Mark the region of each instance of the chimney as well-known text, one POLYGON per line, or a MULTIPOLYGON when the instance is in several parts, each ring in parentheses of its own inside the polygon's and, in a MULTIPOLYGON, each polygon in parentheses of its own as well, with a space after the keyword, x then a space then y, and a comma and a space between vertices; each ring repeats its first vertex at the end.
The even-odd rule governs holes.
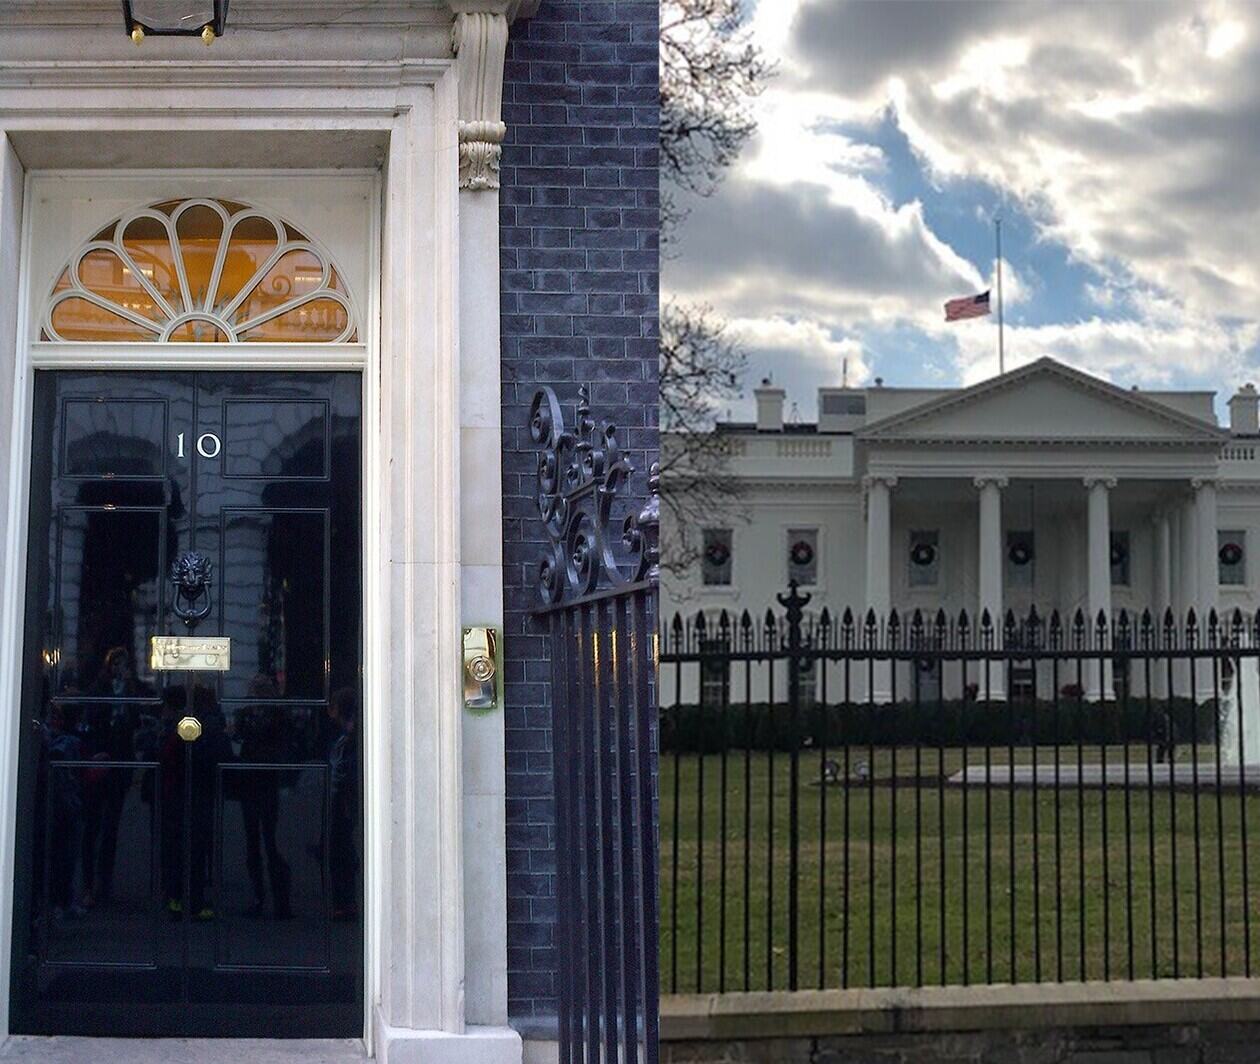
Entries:
POLYGON ((763 378, 760 386, 754 390, 757 406, 757 430, 767 432, 782 432, 784 424, 784 403, 786 394, 784 388, 773 387, 769 378, 763 378))
POLYGON ((1231 432, 1235 435, 1252 435, 1260 433, 1260 395, 1253 384, 1246 382, 1228 402, 1231 432))

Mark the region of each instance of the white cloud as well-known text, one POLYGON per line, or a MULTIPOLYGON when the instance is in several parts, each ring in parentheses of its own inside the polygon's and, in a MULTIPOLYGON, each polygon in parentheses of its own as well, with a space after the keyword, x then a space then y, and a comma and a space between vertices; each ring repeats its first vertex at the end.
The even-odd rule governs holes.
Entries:
MULTIPOLYGON (((1047 356, 1120 384, 1147 387, 1183 387, 1187 380, 1202 380, 1223 369, 1233 384, 1244 380, 1244 351, 1258 339, 1255 327, 1229 328, 1211 320, 1179 318, 1131 320, 1107 320, 1095 317, 1079 322, 1033 326, 1008 326, 1005 331, 1006 366, 1008 370, 1047 356)), ((958 349, 960 383, 971 384, 997 373, 996 333, 993 329, 957 331, 954 336, 958 349)))
POLYGON ((870 368, 865 360, 861 343, 853 337, 837 337, 815 321, 777 317, 767 318, 735 318, 728 323, 729 334, 751 352, 757 364, 750 367, 757 378, 775 371, 775 356, 790 356, 825 374, 825 380, 839 382, 846 370, 849 384, 855 386, 863 384, 870 378, 870 368))
POLYGON ((664 264, 665 281, 672 294, 704 300, 726 316, 807 316, 830 326, 915 319, 927 322, 939 318, 942 300, 984 286, 981 274, 940 240, 927 225, 918 201, 892 208, 888 203, 847 202, 835 187, 812 184, 774 185, 738 174, 730 177, 719 195, 695 204, 686 226, 677 259, 664 264))
MULTIPOLYGON (((934 182, 947 192, 956 178, 987 182, 1035 222, 1041 242, 1059 245, 1098 276, 1082 292, 1105 316, 1033 326, 1007 325, 1009 364, 1047 354, 1128 384, 1234 384, 1260 353, 1260 7, 1241 1, 1092 3, 862 2, 857 0, 760 0, 754 14, 756 35, 780 72, 756 105, 759 135, 713 199, 696 205, 663 278, 671 292, 711 303, 742 326, 753 348, 807 388, 840 380, 836 355, 854 332, 911 326, 956 360, 958 380, 973 381, 997 368, 991 327, 943 327, 941 301, 995 284, 988 263, 979 271, 932 231, 919 203, 889 197, 889 158, 860 134, 892 113, 934 182)), ((1036 306, 1048 281, 1007 261, 1002 269, 1007 308, 1036 306)))

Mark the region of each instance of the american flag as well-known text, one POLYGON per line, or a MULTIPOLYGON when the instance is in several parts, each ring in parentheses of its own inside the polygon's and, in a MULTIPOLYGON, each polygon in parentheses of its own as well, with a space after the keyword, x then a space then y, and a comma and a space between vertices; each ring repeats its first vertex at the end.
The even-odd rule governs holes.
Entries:
POLYGON ((958 321, 988 315, 990 311, 990 292, 986 291, 977 295, 959 298, 948 301, 944 304, 946 322, 958 321))

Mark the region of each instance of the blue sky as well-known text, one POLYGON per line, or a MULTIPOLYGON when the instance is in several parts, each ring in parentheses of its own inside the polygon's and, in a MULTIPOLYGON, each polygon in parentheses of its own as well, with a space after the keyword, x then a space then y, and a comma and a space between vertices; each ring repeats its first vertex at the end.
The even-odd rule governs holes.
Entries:
POLYGON ((802 417, 813 417, 815 388, 839 382, 845 358, 854 384, 881 375, 889 385, 968 384, 996 372, 996 319, 944 325, 941 302, 992 285, 994 213, 1002 212, 1008 368, 1047 354, 1128 386, 1215 388, 1219 404, 1260 366, 1260 7, 1242 2, 1076 5, 776 0, 753 11, 753 31, 779 72, 756 106, 760 130, 713 197, 694 201, 664 272, 665 295, 711 304, 745 344, 752 381, 768 374, 786 386, 802 417))

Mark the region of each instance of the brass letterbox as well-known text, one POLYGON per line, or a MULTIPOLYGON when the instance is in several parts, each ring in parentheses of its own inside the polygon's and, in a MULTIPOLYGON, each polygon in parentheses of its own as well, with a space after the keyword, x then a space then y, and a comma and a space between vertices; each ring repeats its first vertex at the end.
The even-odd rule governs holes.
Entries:
POLYGON ((230 671, 230 638, 217 636, 167 636, 151 636, 150 668, 155 671, 230 671))

